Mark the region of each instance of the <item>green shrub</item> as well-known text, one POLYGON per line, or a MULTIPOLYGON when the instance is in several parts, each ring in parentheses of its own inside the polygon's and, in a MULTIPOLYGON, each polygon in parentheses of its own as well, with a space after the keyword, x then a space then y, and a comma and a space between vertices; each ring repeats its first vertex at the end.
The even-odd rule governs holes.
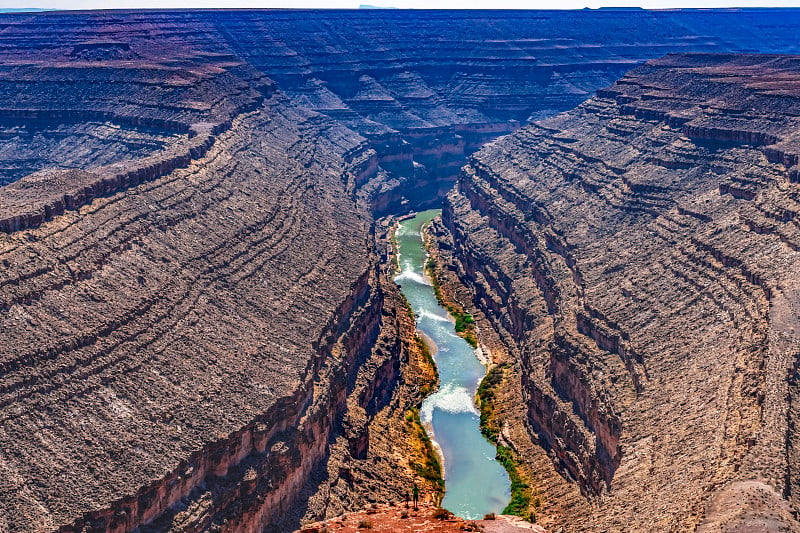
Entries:
POLYGON ((499 365, 491 368, 481 382, 477 390, 477 394, 480 406, 480 425, 481 431, 486 438, 496 444, 499 434, 499 427, 494 419, 494 404, 495 396, 494 389, 503 381, 505 365, 499 365))
POLYGON ((430 438, 421 423, 418 409, 412 408, 405 414, 405 419, 409 429, 420 443, 423 449, 423 459, 422 463, 413 460, 410 465, 417 475, 431 483, 439 492, 443 492, 444 488, 444 481, 442 475, 442 468, 430 438))
POLYGON ((504 467, 508 472, 511 483, 511 497, 510 501, 503 511, 504 514, 509 514, 519 516, 526 519, 529 516, 528 511, 531 501, 531 493, 529 485, 523 480, 518 471, 516 458, 512 449, 502 445, 498 445, 496 458, 504 467))

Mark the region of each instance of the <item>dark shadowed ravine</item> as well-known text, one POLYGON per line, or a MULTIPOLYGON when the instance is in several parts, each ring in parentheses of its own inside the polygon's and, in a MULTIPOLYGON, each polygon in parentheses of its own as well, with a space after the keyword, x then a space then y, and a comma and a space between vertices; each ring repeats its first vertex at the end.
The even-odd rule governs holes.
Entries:
POLYGON ((465 340, 455 334, 454 324, 447 311, 438 304, 432 286, 423 274, 426 255, 420 229, 441 211, 429 210, 401 222, 396 234, 398 249, 400 273, 395 279, 414 311, 417 321, 417 328, 437 346, 434 356, 441 382, 439 390, 424 401, 421 413, 422 421, 440 448, 444 459, 446 491, 442 506, 462 517, 472 519, 481 518, 487 513, 500 513, 510 498, 510 482, 504 469, 495 459, 495 448, 480 434, 479 417, 473 400, 478 385, 485 373, 485 368, 477 358, 474 351, 465 340))

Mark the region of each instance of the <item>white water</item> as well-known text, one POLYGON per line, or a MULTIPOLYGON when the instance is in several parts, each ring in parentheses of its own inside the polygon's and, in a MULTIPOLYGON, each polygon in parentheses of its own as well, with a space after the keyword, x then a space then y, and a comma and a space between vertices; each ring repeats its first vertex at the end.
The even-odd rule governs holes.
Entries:
POLYGON ((423 402, 420 417, 444 456, 445 484, 446 491, 442 506, 464 518, 471 519, 481 518, 488 513, 500 513, 510 499, 510 482, 504 469, 495 459, 495 449, 480 433, 478 411, 474 403, 475 390, 486 371, 467 342, 455 334, 453 321, 437 301, 432 287, 423 274, 426 257, 420 231, 421 226, 434 217, 439 211, 427 211, 402 222, 395 235, 398 243, 401 273, 395 278, 412 307, 417 320, 417 328, 435 343, 437 349, 434 357, 440 377, 440 389, 423 402))

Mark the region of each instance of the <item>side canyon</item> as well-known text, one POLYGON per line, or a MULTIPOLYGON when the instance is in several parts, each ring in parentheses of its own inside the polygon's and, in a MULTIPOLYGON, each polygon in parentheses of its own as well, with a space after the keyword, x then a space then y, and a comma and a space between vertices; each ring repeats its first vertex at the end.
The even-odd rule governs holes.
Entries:
POLYGON ((601 10, 580 12, 184 11, 0 14, 0 471, 0 531, 291 531, 302 523, 401 498, 414 479, 413 450, 402 422, 434 380, 392 275, 391 216, 445 203, 434 246, 462 299, 479 320, 483 341, 502 350, 507 376, 501 437, 526 464, 541 495, 540 522, 570 531, 717 531, 765 522, 771 530, 797 530, 798 461, 797 306, 800 60, 754 53, 799 53, 800 12, 788 10, 682 11, 601 10))

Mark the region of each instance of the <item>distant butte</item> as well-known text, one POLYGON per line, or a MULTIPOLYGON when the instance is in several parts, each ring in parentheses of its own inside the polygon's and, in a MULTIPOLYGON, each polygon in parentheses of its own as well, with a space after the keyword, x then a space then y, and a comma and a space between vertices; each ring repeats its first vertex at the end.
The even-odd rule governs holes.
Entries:
POLYGON ((456 11, 121 11, 0 15, 0 508, 0 532, 179 531, 285 531, 376 503, 398 501, 412 480, 402 414, 420 401, 425 372, 410 317, 392 281, 388 223, 381 218, 445 202, 444 222, 433 229, 452 278, 470 290, 479 326, 510 352, 502 434, 535 473, 541 524, 577 531, 718 531, 797 529, 796 355, 797 288, 800 58, 738 53, 800 53, 800 11, 703 11, 460 12, 456 11))

